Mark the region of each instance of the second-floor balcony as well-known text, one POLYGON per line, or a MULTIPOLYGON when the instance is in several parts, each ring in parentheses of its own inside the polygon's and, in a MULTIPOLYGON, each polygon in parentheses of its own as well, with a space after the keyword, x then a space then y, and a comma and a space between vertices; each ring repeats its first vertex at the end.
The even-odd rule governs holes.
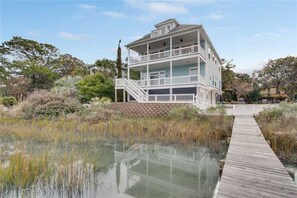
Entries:
POLYGON ((136 82, 138 86, 143 87, 165 86, 177 85, 188 84, 196 84, 198 83, 207 84, 205 77, 197 75, 188 75, 186 76, 181 76, 169 77, 152 79, 136 80, 134 81, 136 82))
POLYGON ((196 54, 199 52, 204 59, 205 57, 206 59, 206 53, 204 49, 200 46, 196 45, 192 45, 190 46, 184 47, 171 50, 169 50, 153 53, 147 55, 131 56, 129 58, 129 63, 130 65, 148 62, 153 61, 161 60, 163 59, 181 56, 191 55, 196 54))

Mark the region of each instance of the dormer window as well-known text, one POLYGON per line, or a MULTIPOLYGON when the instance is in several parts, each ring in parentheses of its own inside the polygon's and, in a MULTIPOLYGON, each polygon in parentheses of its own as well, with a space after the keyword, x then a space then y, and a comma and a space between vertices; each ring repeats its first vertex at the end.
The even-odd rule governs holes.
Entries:
POLYGON ((151 36, 152 38, 155 37, 161 36, 166 34, 170 32, 173 28, 179 25, 179 23, 174 19, 170 19, 165 21, 164 21, 155 25, 156 29, 151 32, 151 36))

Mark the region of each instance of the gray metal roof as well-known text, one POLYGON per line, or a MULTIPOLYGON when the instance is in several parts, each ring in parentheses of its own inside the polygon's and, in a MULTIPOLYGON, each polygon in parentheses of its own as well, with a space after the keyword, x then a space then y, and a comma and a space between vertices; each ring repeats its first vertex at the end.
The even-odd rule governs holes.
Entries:
POLYGON ((169 19, 155 25, 155 26, 163 24, 172 21, 170 20, 175 20, 176 24, 177 22, 177 26, 171 30, 166 34, 161 36, 151 38, 151 33, 147 34, 141 38, 126 45, 124 46, 129 47, 130 47, 134 45, 141 44, 149 41, 153 41, 167 36, 175 33, 180 32, 187 30, 197 29, 201 29, 207 38, 208 42, 210 43, 211 47, 214 51, 214 52, 217 56, 219 60, 218 61, 222 64, 220 57, 217 52, 215 48, 205 30, 203 26, 202 25, 188 24, 179 24, 176 20, 177 19, 169 19))
POLYGON ((181 31, 192 28, 197 28, 201 26, 199 25, 177 25, 177 26, 168 32, 167 34, 160 36, 152 38, 151 38, 151 34, 150 33, 137 40, 130 43, 126 45, 126 47, 133 46, 131 45, 137 44, 148 41, 148 40, 152 40, 157 39, 168 36, 170 34, 181 31))
POLYGON ((168 19, 159 23, 155 25, 156 28, 162 25, 167 23, 174 22, 178 25, 179 25, 178 21, 174 18, 170 19, 168 19))

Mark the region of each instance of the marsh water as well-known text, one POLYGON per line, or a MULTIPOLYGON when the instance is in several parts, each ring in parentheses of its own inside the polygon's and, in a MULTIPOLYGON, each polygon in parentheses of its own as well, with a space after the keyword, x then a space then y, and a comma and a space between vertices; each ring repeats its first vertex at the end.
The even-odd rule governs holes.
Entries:
MULTIPOLYGON (((177 197, 191 198, 198 197, 213 197, 219 178, 219 160, 223 158, 226 154, 227 147, 223 146, 219 149, 212 149, 201 146, 188 148, 180 145, 174 145, 146 144, 127 144, 111 141, 113 142, 103 142, 76 144, 67 144, 57 143, 55 146, 44 143, 32 142, 26 142, 26 146, 25 150, 32 155, 36 155, 45 151, 50 154, 55 153, 55 156, 64 155, 74 155, 76 160, 71 162, 72 168, 68 170, 78 169, 72 174, 65 174, 62 182, 58 183, 54 173, 52 178, 45 182, 37 182, 26 189, 17 189, 13 187, 1 193, 2 197, 97 197, 111 198, 122 197, 172 198, 177 197), (86 155, 92 162, 100 164, 99 169, 94 169, 91 162, 85 163, 79 158, 86 155), (72 182, 65 176, 74 178, 72 182)), ((1 141, 2 154, 10 155, 18 148, 21 142, 9 142, 1 141)), ((8 166, 7 161, 2 155, 2 166, 8 166)), ((54 169, 59 170, 59 165, 54 169)))

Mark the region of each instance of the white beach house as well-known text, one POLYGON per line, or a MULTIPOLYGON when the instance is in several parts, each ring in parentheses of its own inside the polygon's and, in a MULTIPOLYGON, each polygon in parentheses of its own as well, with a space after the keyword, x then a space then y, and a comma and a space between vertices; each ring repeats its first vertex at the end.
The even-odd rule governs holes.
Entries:
POLYGON ((126 45, 128 52, 128 71, 127 78, 115 79, 115 90, 122 89, 128 94, 128 101, 136 101, 140 103, 159 103, 163 102, 170 103, 191 103, 200 108, 205 108, 216 103, 221 93, 222 84, 221 77, 221 60, 202 25, 189 25, 179 24, 176 19, 170 19, 154 25, 156 28, 142 38, 130 43, 126 45), (136 70, 140 72, 140 79, 136 80, 130 79, 130 70, 136 70))

